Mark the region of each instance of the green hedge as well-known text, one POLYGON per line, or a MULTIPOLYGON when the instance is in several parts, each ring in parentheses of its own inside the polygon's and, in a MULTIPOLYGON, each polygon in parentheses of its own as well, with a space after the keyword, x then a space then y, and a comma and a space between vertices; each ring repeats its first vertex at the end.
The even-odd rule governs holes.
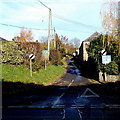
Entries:
POLYGON ((25 51, 21 49, 18 48, 18 44, 13 41, 8 41, 10 42, 2 42, 1 46, 2 44, 2 52, 1 50, 2 56, 2 62, 5 63, 16 64, 20 64, 24 62, 24 55, 25 51))
POLYGON ((103 72, 105 72, 109 75, 118 75, 119 73, 118 65, 117 64, 115 61, 114 61, 110 62, 110 63, 105 65, 101 65, 100 71, 101 70, 103 72))
POLYGON ((61 59, 62 57, 60 51, 56 50, 51 50, 50 53, 50 59, 51 63, 55 65, 59 65, 61 63, 61 59))

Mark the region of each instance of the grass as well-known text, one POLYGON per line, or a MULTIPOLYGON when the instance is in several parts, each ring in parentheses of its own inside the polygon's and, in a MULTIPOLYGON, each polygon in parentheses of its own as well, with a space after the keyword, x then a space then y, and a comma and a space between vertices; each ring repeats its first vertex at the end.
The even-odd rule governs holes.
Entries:
POLYGON ((13 66, 15 65, 7 65, 3 64, 2 67, 2 78, 3 82, 17 82, 26 83, 24 84, 28 83, 41 84, 46 85, 55 81, 61 77, 65 72, 65 69, 61 66, 57 66, 51 65, 47 66, 47 70, 42 69, 36 72, 33 72, 33 76, 31 77, 30 78, 30 73, 29 69, 28 69, 21 65, 13 66))

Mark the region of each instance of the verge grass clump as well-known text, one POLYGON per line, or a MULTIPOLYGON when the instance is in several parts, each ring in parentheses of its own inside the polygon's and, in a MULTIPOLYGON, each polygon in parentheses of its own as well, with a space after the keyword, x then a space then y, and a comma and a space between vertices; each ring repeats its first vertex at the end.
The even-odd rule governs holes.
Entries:
POLYGON ((17 82, 26 83, 24 84, 28 83, 41 84, 45 85, 51 83, 55 81, 61 76, 64 74, 65 70, 62 66, 58 65, 59 66, 51 65, 47 66, 47 70, 41 69, 39 71, 35 72, 33 72, 33 76, 31 77, 30 78, 30 73, 29 69, 28 69, 21 65, 16 65, 18 66, 13 65, 3 64, 2 67, 2 74, 3 82, 17 82))

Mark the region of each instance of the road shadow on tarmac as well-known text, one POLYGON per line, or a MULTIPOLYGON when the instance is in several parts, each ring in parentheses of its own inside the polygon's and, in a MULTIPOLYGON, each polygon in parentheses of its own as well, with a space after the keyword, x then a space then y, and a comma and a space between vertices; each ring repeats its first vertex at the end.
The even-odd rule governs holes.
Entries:
POLYGON ((104 119, 102 120, 107 120, 110 118, 109 120, 111 120, 114 118, 117 120, 119 120, 119 114, 120 110, 119 106, 120 106, 120 82, 111 83, 103 84, 92 84, 77 86, 66 86, 49 85, 49 86, 38 85, 30 83, 31 84, 25 84, 18 82, 14 83, 10 82, 4 82, 2 83, 3 95, 3 120, 23 120, 23 118, 27 119, 28 120, 57 120, 80 120, 83 116, 84 120, 93 120, 93 118, 101 120, 101 112, 104 119), (85 93, 86 89, 94 91, 94 92, 100 96, 92 99, 90 98, 81 98, 81 94, 85 93), (54 103, 55 104, 51 104, 50 97, 48 100, 48 96, 54 96, 54 97, 58 96, 54 103), (42 102, 45 103, 47 98, 47 107, 41 108, 43 107, 38 104, 42 102), (78 114, 79 119, 72 119, 72 117, 75 118, 78 114), (31 107, 32 103, 36 103, 39 102, 36 106, 32 105, 31 107), (60 108, 61 103, 64 103, 64 107, 60 108), (111 104, 111 103, 114 105, 112 109, 111 106, 106 106, 111 104), (61 96, 63 101, 59 103, 61 96), (91 103, 90 104, 86 104, 87 101, 91 103), (86 105, 85 104, 84 109, 83 106, 84 101, 86 105), (74 95, 79 95, 78 97, 74 95), (115 104, 119 105, 118 107, 115 104), (93 106, 90 105, 92 104, 93 106), (99 106, 94 106, 97 105, 99 106))
POLYGON ((77 91, 83 91, 87 88, 89 88, 97 93, 102 96, 110 96, 120 98, 120 81, 118 81, 114 83, 98 84, 91 84, 80 86, 71 86, 70 85, 69 90, 65 89, 60 89, 62 88, 66 88, 69 86, 64 86, 50 85, 46 86, 34 84, 33 83, 27 84, 22 83, 18 82, 15 83, 11 82, 3 82, 2 85, 2 92, 3 106, 14 104, 18 104, 24 102, 28 103, 32 101, 33 102, 41 99, 45 99, 48 95, 59 94, 63 93, 64 92, 68 92, 72 94, 77 91), (29 96, 35 96, 33 97, 27 97, 29 96), (42 96, 43 97, 38 97, 38 96, 42 96))

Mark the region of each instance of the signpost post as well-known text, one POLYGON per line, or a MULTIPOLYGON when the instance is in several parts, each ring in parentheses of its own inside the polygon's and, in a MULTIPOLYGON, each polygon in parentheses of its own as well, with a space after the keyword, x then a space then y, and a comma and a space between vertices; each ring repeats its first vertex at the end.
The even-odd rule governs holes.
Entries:
POLYGON ((35 55, 34 54, 30 54, 29 56, 30 62, 30 75, 32 78, 32 61, 35 57, 35 55))
POLYGON ((45 60, 45 71, 46 69, 46 52, 44 56, 45 58, 44 57, 45 60))

